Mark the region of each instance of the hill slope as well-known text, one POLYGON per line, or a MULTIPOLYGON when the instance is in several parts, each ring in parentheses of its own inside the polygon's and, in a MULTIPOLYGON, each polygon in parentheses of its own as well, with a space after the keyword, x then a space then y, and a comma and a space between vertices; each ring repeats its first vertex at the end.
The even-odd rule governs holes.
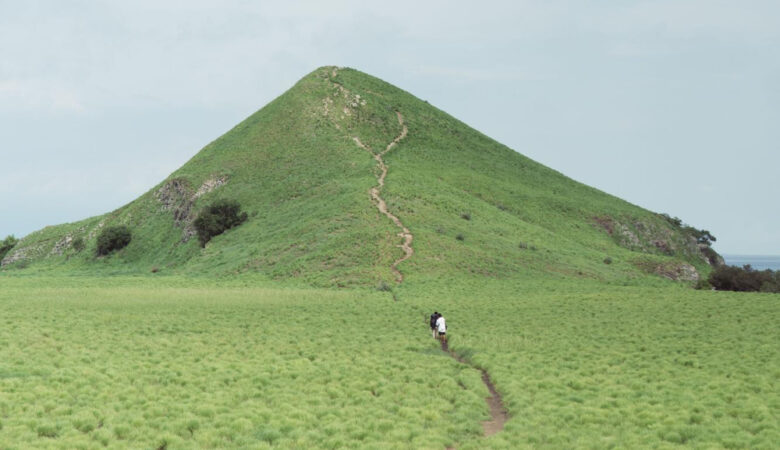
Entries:
POLYGON ((265 278, 295 280, 308 284, 340 286, 392 283, 402 278, 419 281, 466 276, 500 278, 526 276, 581 277, 623 281, 653 273, 671 278, 693 280, 719 258, 689 230, 660 216, 568 178, 509 149, 423 101, 391 85, 355 70, 326 67, 313 71, 285 93, 211 143, 168 178, 131 203, 102 216, 43 229, 22 239, 2 261, 3 269, 23 268, 114 273, 147 273, 155 267, 159 271, 202 275, 255 274, 265 278), (249 215, 247 222, 200 247, 191 223, 203 206, 221 198, 236 200, 249 215), (130 246, 108 257, 95 258, 96 238, 102 227, 125 224, 134 232, 130 246), (73 247, 76 239, 87 244, 80 252, 73 247))

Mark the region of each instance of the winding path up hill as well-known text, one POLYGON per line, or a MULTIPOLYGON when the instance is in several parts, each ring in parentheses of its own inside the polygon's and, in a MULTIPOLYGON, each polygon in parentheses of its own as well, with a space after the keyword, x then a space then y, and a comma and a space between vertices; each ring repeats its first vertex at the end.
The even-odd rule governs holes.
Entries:
POLYGON ((521 155, 399 88, 356 70, 324 67, 306 76, 288 91, 208 145, 165 180, 134 201, 107 214, 74 223, 48 227, 24 237, 2 260, 2 270, 29 268, 70 272, 141 273, 158 272, 216 276, 244 274, 323 286, 373 286, 396 281, 472 277, 507 278, 521 276, 581 277, 608 281, 651 276, 693 281, 718 259, 683 228, 664 217, 577 182, 521 155), (199 246, 192 223, 200 209, 217 199, 237 200, 250 217, 244 224, 213 239, 204 249, 199 246), (128 247, 107 257, 95 257, 96 237, 105 226, 127 225, 134 235, 128 247))

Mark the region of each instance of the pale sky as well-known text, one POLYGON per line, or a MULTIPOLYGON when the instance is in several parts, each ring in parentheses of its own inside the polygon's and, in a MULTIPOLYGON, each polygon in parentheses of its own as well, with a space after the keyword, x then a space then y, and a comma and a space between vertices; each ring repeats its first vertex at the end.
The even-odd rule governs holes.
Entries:
POLYGON ((295 2, 225 1, 32 1, 0 0, 0 239, 9 233, 20 237, 48 225, 74 221, 113 210, 147 191, 206 145, 320 65, 350 66, 393 83, 523 154, 573 178, 651 210, 671 214, 696 227, 709 229, 718 239, 715 249, 723 253, 780 254, 780 18, 780 2, 775 0, 539 1, 317 1, 295 2))

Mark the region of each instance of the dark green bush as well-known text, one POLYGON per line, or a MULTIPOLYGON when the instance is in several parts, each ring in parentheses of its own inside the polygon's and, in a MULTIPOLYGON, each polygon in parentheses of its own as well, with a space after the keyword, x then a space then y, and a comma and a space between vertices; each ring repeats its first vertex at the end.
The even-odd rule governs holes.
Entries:
POLYGON ((0 260, 2 260, 7 253, 18 243, 18 239, 17 239, 12 235, 8 235, 4 240, 0 241, 0 260))
POLYGON ((671 216, 665 213, 662 213, 661 216, 674 227, 680 227, 684 226, 682 220, 677 217, 672 218, 671 216))
POLYGON ((606 257, 603 261, 603 263, 609 265, 610 263, 611 265, 613 261, 611 257, 606 257))
POLYGON ((712 243, 717 241, 716 237, 711 234, 708 230, 701 230, 686 224, 680 219, 676 217, 673 218, 664 213, 659 215, 674 227, 679 229, 689 236, 693 236, 699 244, 711 245, 712 243))
POLYGON ((383 292, 387 292, 392 291, 392 287, 387 283, 385 281, 381 281, 377 286, 377 290, 383 292))
POLYGON ((97 256, 107 255, 112 252, 126 247, 130 242, 132 238, 132 234, 130 230, 127 226, 117 226, 113 227, 107 227, 101 232, 97 239, 97 256))
POLYGON ((709 284, 713 287, 718 290, 749 292, 771 292, 780 293, 780 271, 774 271, 770 270, 758 271, 747 265, 740 267, 724 265, 713 270, 708 279, 709 284))
POLYGON ((86 245, 84 240, 83 237, 77 237, 72 241, 71 245, 72 247, 76 252, 80 252, 84 249, 86 245))
POLYGON ((247 213, 240 211, 240 206, 238 202, 230 200, 217 200, 202 210, 194 222, 201 246, 204 247, 213 237, 241 224, 248 218, 247 213))
POLYGON ((465 236, 462 234, 457 234, 456 236, 456 240, 460 241, 464 241, 465 240, 465 236))

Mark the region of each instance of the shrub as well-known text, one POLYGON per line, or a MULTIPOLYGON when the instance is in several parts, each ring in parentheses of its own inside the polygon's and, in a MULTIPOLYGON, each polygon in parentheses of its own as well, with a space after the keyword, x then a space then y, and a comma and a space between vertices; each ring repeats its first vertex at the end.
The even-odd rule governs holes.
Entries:
POLYGON ((0 241, 0 260, 2 260, 7 253, 18 243, 18 239, 17 239, 12 235, 8 235, 4 240, 0 241))
POLYGON ((107 255, 112 252, 124 248, 130 243, 132 236, 130 229, 125 226, 118 226, 114 227, 108 227, 103 230, 98 237, 97 242, 97 256, 107 255))
POLYGON ((665 213, 661 214, 661 216, 669 223, 673 226, 675 227, 679 227, 683 226, 683 224, 682 220, 677 217, 672 218, 671 216, 665 213))
POLYGON ((49 423, 39 424, 36 430, 39 437, 56 438, 60 434, 60 430, 58 426, 54 424, 49 423))
POLYGON ((676 217, 672 218, 666 213, 659 215, 663 218, 671 225, 676 228, 681 229, 686 234, 695 238, 697 243, 707 245, 708 246, 717 241, 716 237, 711 234, 708 230, 701 230, 686 224, 680 219, 676 217))
POLYGON ((76 252, 80 252, 84 249, 86 245, 84 240, 83 237, 77 237, 72 241, 71 245, 72 247, 76 252))
POLYGON ((613 261, 611 257, 606 257, 603 261, 603 263, 608 265, 612 263, 613 261))
POLYGON ((718 267, 711 272, 708 281, 715 289, 720 290, 747 292, 771 292, 780 293, 780 272, 770 270, 758 271, 754 269, 749 265, 746 265, 741 268, 734 266, 724 266, 718 267))
POLYGON ((213 203, 202 210, 194 222, 201 246, 204 247, 213 237, 241 224, 248 218, 247 213, 240 211, 240 206, 237 201, 227 200, 218 200, 213 203))
POLYGON ((456 236, 456 240, 460 241, 464 241, 465 240, 465 236, 462 234, 457 234, 456 236))
POLYGON ((377 286, 377 290, 383 292, 387 292, 392 290, 392 287, 387 283, 385 281, 381 281, 377 286))

